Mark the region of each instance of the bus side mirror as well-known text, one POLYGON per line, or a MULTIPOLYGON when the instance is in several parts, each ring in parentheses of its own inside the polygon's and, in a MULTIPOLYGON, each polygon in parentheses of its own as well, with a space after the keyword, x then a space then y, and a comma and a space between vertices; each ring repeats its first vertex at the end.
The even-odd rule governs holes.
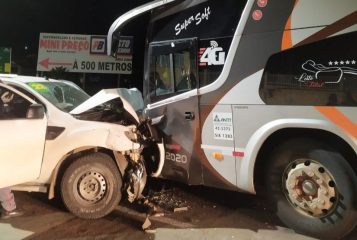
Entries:
POLYGON ((26 118, 29 119, 43 119, 45 112, 44 106, 40 104, 33 104, 31 105, 30 105, 27 111, 26 118))

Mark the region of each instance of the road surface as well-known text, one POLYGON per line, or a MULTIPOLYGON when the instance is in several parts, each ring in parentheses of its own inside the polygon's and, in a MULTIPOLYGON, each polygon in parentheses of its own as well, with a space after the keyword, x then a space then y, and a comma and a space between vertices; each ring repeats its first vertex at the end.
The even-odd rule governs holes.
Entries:
POLYGON ((203 187, 189 187, 155 180, 152 189, 147 194, 150 198, 151 202, 155 202, 159 208, 154 210, 143 204, 131 204, 124 199, 114 212, 104 218, 96 220, 85 220, 77 218, 66 211, 60 201, 47 199, 45 194, 17 192, 15 194, 17 203, 25 210, 25 215, 5 221, 0 221, 0 239, 34 239, 38 240, 45 239, 73 239, 77 240, 98 239, 131 239, 136 240, 149 239, 162 240, 173 239, 177 240, 184 239, 206 240, 217 239, 262 240, 266 239, 283 240, 307 240, 312 238, 297 234, 283 225, 267 207, 265 201, 255 196, 203 187), (149 214, 150 225, 145 232, 141 227, 149 214))

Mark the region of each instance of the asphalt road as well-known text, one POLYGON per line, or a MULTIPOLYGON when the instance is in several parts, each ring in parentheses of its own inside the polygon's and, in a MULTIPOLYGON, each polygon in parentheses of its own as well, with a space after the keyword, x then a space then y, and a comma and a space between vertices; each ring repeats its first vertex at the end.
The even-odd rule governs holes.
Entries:
POLYGON ((15 193, 17 204, 25 210, 26 215, 0 222, 0 239, 34 239, 38 240, 45 239, 131 239, 135 240, 150 239, 160 240, 175 239, 199 239, 237 239, 244 240, 248 239, 257 240, 271 239, 278 240, 302 240, 313 239, 306 236, 300 235, 285 227, 267 208, 265 201, 254 196, 238 193, 201 187, 188 187, 159 181, 154 183, 153 190, 146 193, 158 208, 154 209, 142 204, 131 204, 124 199, 114 212, 104 218, 96 220, 85 220, 77 218, 66 211, 59 200, 46 200, 46 194, 17 192, 15 193), (142 230, 142 226, 148 215, 151 223, 147 231, 142 230))

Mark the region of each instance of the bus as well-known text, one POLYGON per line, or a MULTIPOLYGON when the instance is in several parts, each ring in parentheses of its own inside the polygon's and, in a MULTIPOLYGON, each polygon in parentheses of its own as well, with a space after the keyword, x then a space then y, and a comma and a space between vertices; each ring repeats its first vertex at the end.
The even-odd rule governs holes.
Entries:
POLYGON ((120 58, 121 36, 134 21, 141 21, 139 30, 147 34, 135 47, 144 49, 143 80, 143 116, 151 120, 157 131, 157 141, 162 141, 165 150, 158 162, 162 163, 158 177, 177 181, 191 185, 202 185, 254 194, 264 194, 281 220, 295 231, 319 238, 342 238, 355 229, 357 222, 357 111, 357 2, 353 0, 275 0, 156 0, 138 7, 120 16, 109 29, 107 40, 108 54, 120 58))

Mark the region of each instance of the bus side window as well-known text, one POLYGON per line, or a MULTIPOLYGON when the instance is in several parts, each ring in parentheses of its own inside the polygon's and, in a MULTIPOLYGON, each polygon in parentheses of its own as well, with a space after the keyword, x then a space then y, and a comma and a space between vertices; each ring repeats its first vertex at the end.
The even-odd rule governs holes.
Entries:
POLYGON ((151 47, 150 70, 149 81, 150 101, 153 102, 157 101, 194 89, 198 87, 197 78, 197 70, 196 49, 195 47, 196 39, 192 39, 188 40, 177 40, 177 42, 172 42, 170 41, 162 43, 154 43, 151 47))

